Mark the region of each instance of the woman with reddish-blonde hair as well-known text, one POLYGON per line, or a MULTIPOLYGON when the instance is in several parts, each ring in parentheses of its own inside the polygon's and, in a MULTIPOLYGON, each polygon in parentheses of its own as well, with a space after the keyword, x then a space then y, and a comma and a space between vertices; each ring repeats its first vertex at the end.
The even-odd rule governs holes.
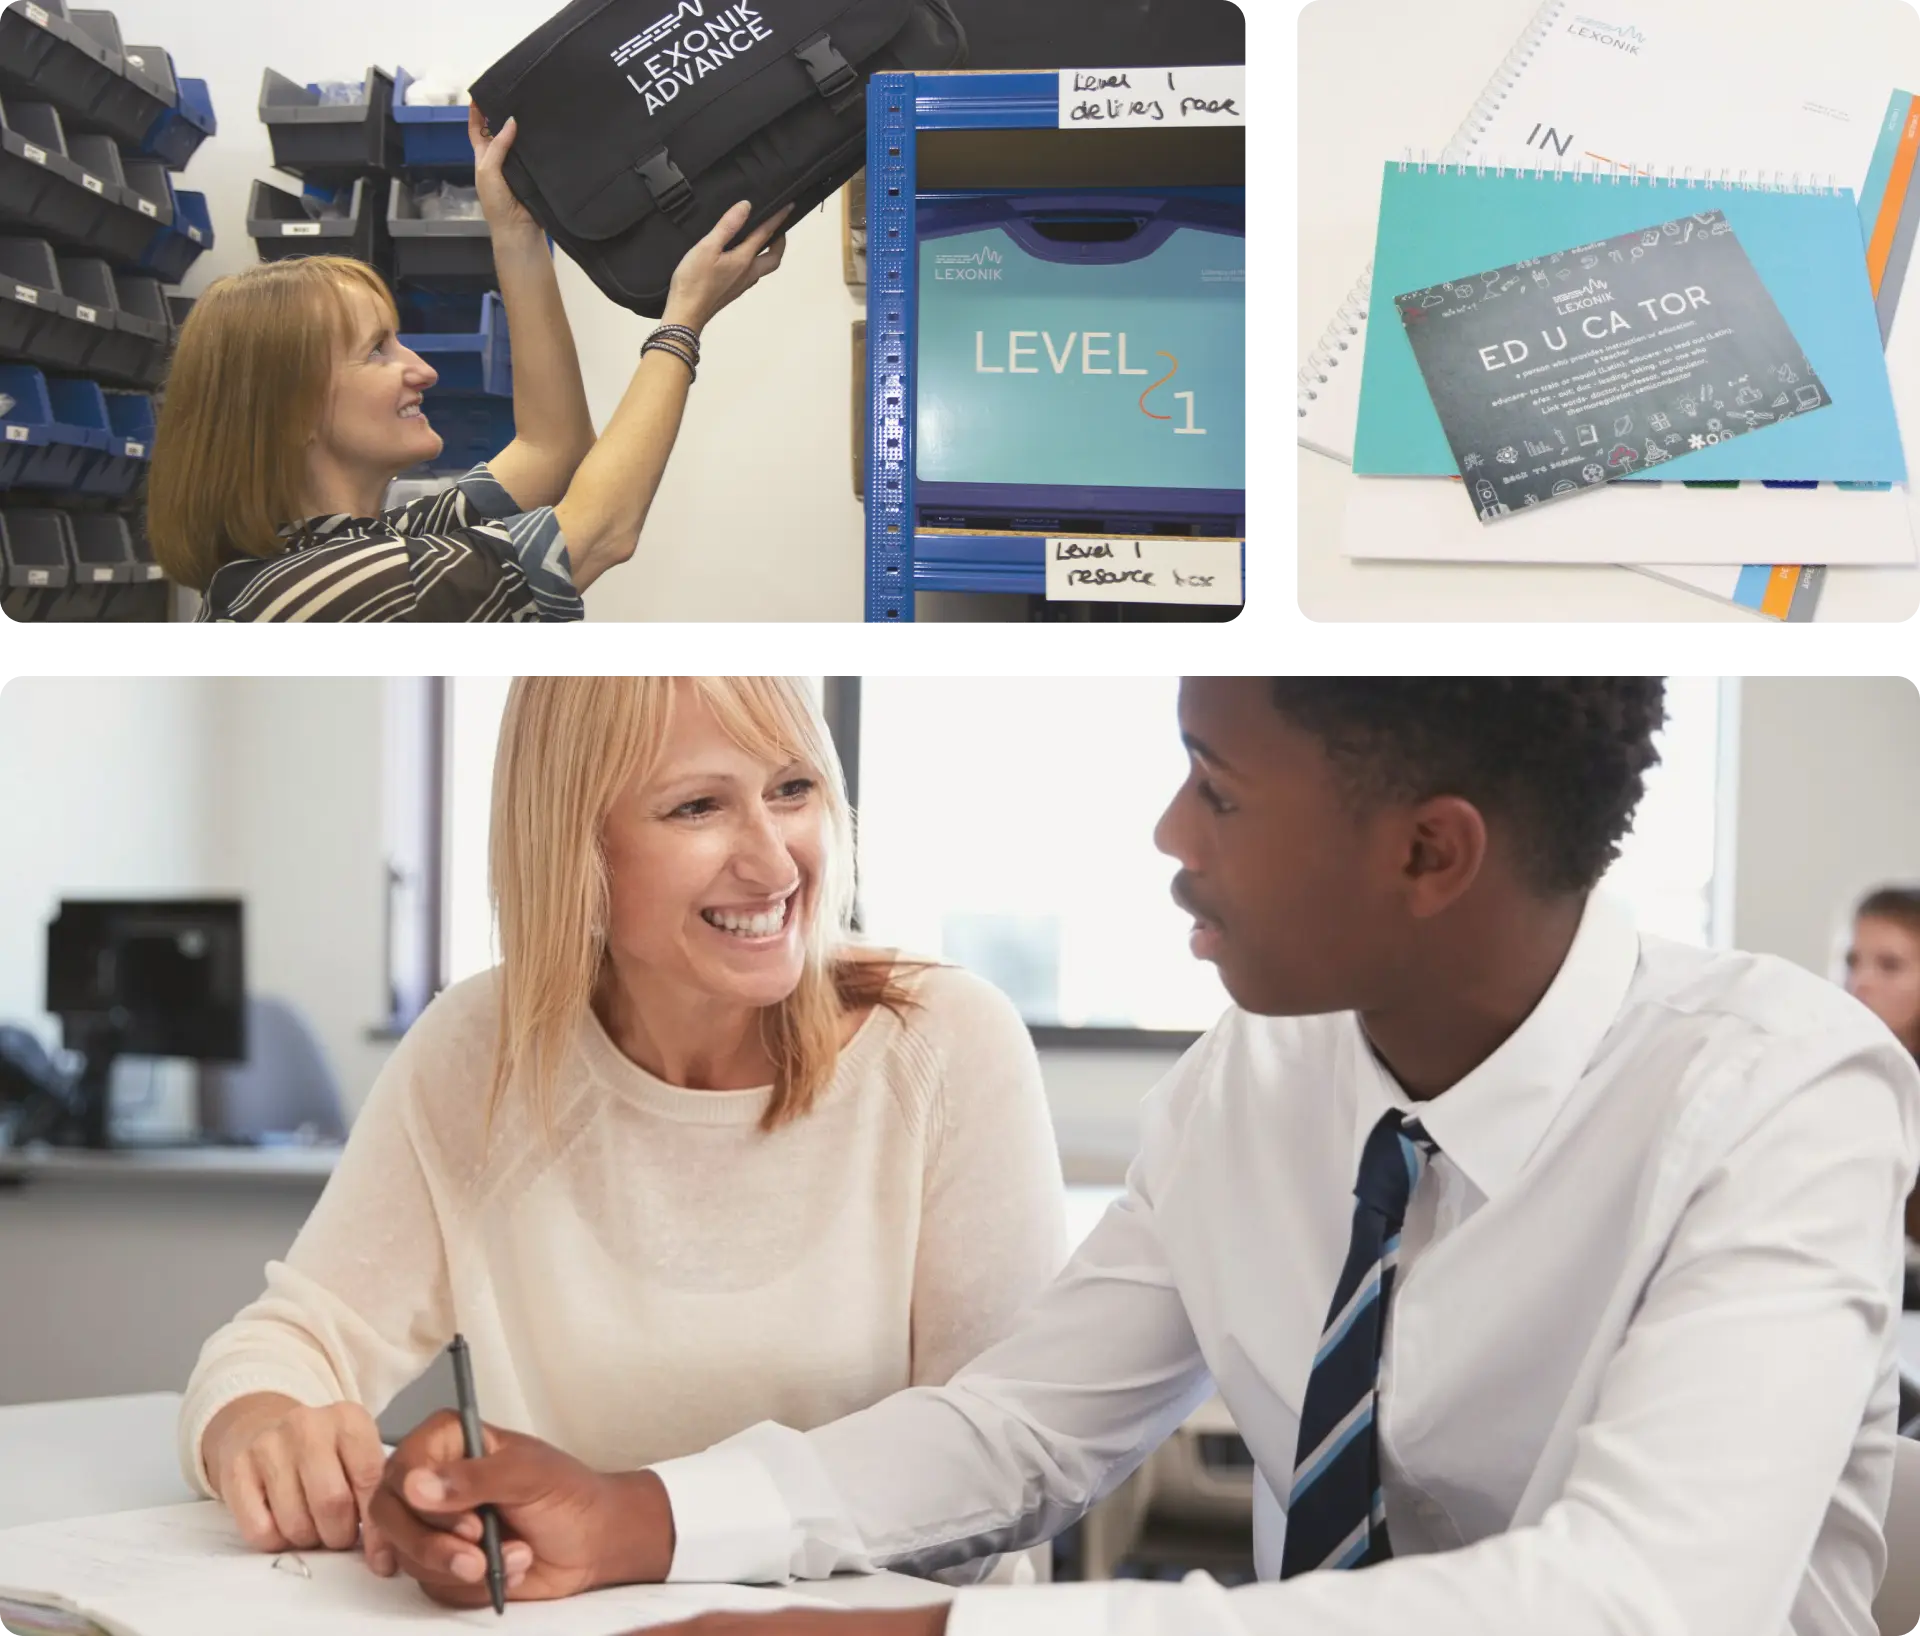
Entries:
POLYGON ((852 820, 830 738, 807 683, 781 679, 521 678, 510 692, 495 764, 490 864, 501 964, 439 996, 407 1034, 360 1112, 333 1178, 284 1261, 268 1264, 266 1292, 205 1344, 180 1412, 180 1458, 190 1482, 229 1506, 246 1541, 263 1550, 363 1544, 374 1567, 391 1572, 387 1547, 361 1524, 384 1463, 374 1416, 463 1333, 489 1422, 535 1434, 608 1471, 690 1452, 764 1419, 817 1426, 910 1385, 940 1383, 1001 1335, 1065 1259, 1062 1180, 1033 1046, 1011 1003, 979 978, 852 941, 852 820))
POLYGON ((500 167, 516 136, 513 120, 493 137, 474 108, 469 115, 479 197, 488 223, 511 342, 515 439, 446 490, 388 511, 384 499, 394 477, 438 456, 443 446, 422 405, 438 374, 399 340, 395 300, 377 272, 361 262, 325 256, 268 263, 215 282, 198 301, 181 333, 160 418, 148 491, 148 535, 168 576, 200 594, 203 621, 500 621, 581 619, 581 594, 600 574, 630 558, 672 449, 699 360, 700 334, 714 315, 781 263, 783 214, 729 248, 750 214, 744 201, 687 253, 675 275, 662 326, 648 339, 625 397, 597 443, 547 240, 507 185, 500 167))

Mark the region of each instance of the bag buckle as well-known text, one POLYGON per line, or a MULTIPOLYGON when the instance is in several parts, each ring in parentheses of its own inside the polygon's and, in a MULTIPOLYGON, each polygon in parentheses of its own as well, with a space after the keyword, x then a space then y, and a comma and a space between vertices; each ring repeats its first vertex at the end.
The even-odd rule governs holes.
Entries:
POLYGON ((825 97, 836 114, 845 112, 862 98, 863 93, 859 75, 835 47, 828 35, 822 34, 812 41, 797 47, 793 53, 804 65, 821 95, 825 97))
POLYGON ((690 213, 693 202, 693 191, 682 172, 671 160, 666 150, 662 148, 638 162, 634 167, 647 187, 656 209, 677 221, 682 220, 690 213))

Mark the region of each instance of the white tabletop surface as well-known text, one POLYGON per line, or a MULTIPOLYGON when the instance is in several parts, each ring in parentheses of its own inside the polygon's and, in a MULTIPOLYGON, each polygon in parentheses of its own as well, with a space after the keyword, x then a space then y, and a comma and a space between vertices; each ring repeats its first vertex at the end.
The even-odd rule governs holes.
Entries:
MULTIPOLYGON (((158 1394, 0 1407, 0 1529, 189 1502, 196 1498, 180 1474, 175 1460, 174 1435, 180 1395, 158 1394)), ((902 1607, 949 1600, 954 1593, 944 1585, 889 1573, 869 1576, 845 1576, 803 1586, 804 1594, 858 1607, 902 1607)))
MULTIPOLYGON (((1380 163, 1409 149, 1439 153, 1531 17, 1538 0, 1467 0, 1440 9, 1411 0, 1343 0, 1307 7, 1299 16, 1299 296, 1297 357, 1304 358, 1372 255, 1380 163)), ((1349 466, 1303 447, 1298 450, 1300 606, 1314 620, 1641 620, 1764 623, 1755 615, 1623 568, 1355 562, 1340 553, 1342 517, 1354 476, 1349 466)), ((1871 38, 1874 66, 1891 88, 1920 86, 1920 14, 1888 0, 1833 0, 1820 31, 1807 31, 1804 8, 1787 0, 1751 0, 1749 27, 1774 30, 1799 51, 1849 39, 1835 13, 1867 17, 1854 38, 1871 38)), ((1835 569, 1829 574, 1819 608, 1823 620, 1904 620, 1920 605, 1920 569, 1835 569)), ((1903 307, 1888 358, 1903 426, 1920 426, 1920 314, 1903 307)), ((1920 306, 1920 280, 1905 298, 1920 306)))

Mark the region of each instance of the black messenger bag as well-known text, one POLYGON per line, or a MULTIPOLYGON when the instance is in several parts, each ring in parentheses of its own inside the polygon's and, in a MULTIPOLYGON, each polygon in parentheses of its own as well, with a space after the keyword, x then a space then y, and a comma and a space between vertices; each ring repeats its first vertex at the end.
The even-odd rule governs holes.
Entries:
POLYGON ((965 36, 947 0, 675 0, 608 0, 576 0, 491 67, 472 88, 472 97, 496 132, 510 116, 520 122, 504 173, 514 192, 551 236, 613 301, 647 316, 661 316, 673 273, 684 253, 742 198, 755 207, 749 231, 790 202, 797 218, 830 196, 865 164, 866 78, 874 72, 950 69, 965 62, 965 36))

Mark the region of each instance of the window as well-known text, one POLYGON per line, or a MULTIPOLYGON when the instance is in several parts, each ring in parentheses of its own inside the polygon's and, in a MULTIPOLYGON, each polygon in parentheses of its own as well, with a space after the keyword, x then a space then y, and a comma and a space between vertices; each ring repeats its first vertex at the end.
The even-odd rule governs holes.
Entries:
MULTIPOLYGON (((1167 895, 1175 865, 1152 846, 1153 825, 1186 772, 1175 720, 1177 679, 885 679, 830 685, 826 705, 857 777, 862 932, 871 940, 963 963, 1003 988, 1050 1043, 1199 1032, 1228 1004, 1212 968, 1187 953, 1188 920, 1167 895)), ((1697 944, 1724 941, 1731 851, 1728 756, 1738 684, 1679 679, 1669 682, 1670 721, 1636 826, 1606 884, 1630 903, 1644 929, 1697 944)), ((460 678, 449 683, 446 733, 445 970, 450 982, 484 969, 496 958, 485 870, 492 763, 506 680, 460 678)))

